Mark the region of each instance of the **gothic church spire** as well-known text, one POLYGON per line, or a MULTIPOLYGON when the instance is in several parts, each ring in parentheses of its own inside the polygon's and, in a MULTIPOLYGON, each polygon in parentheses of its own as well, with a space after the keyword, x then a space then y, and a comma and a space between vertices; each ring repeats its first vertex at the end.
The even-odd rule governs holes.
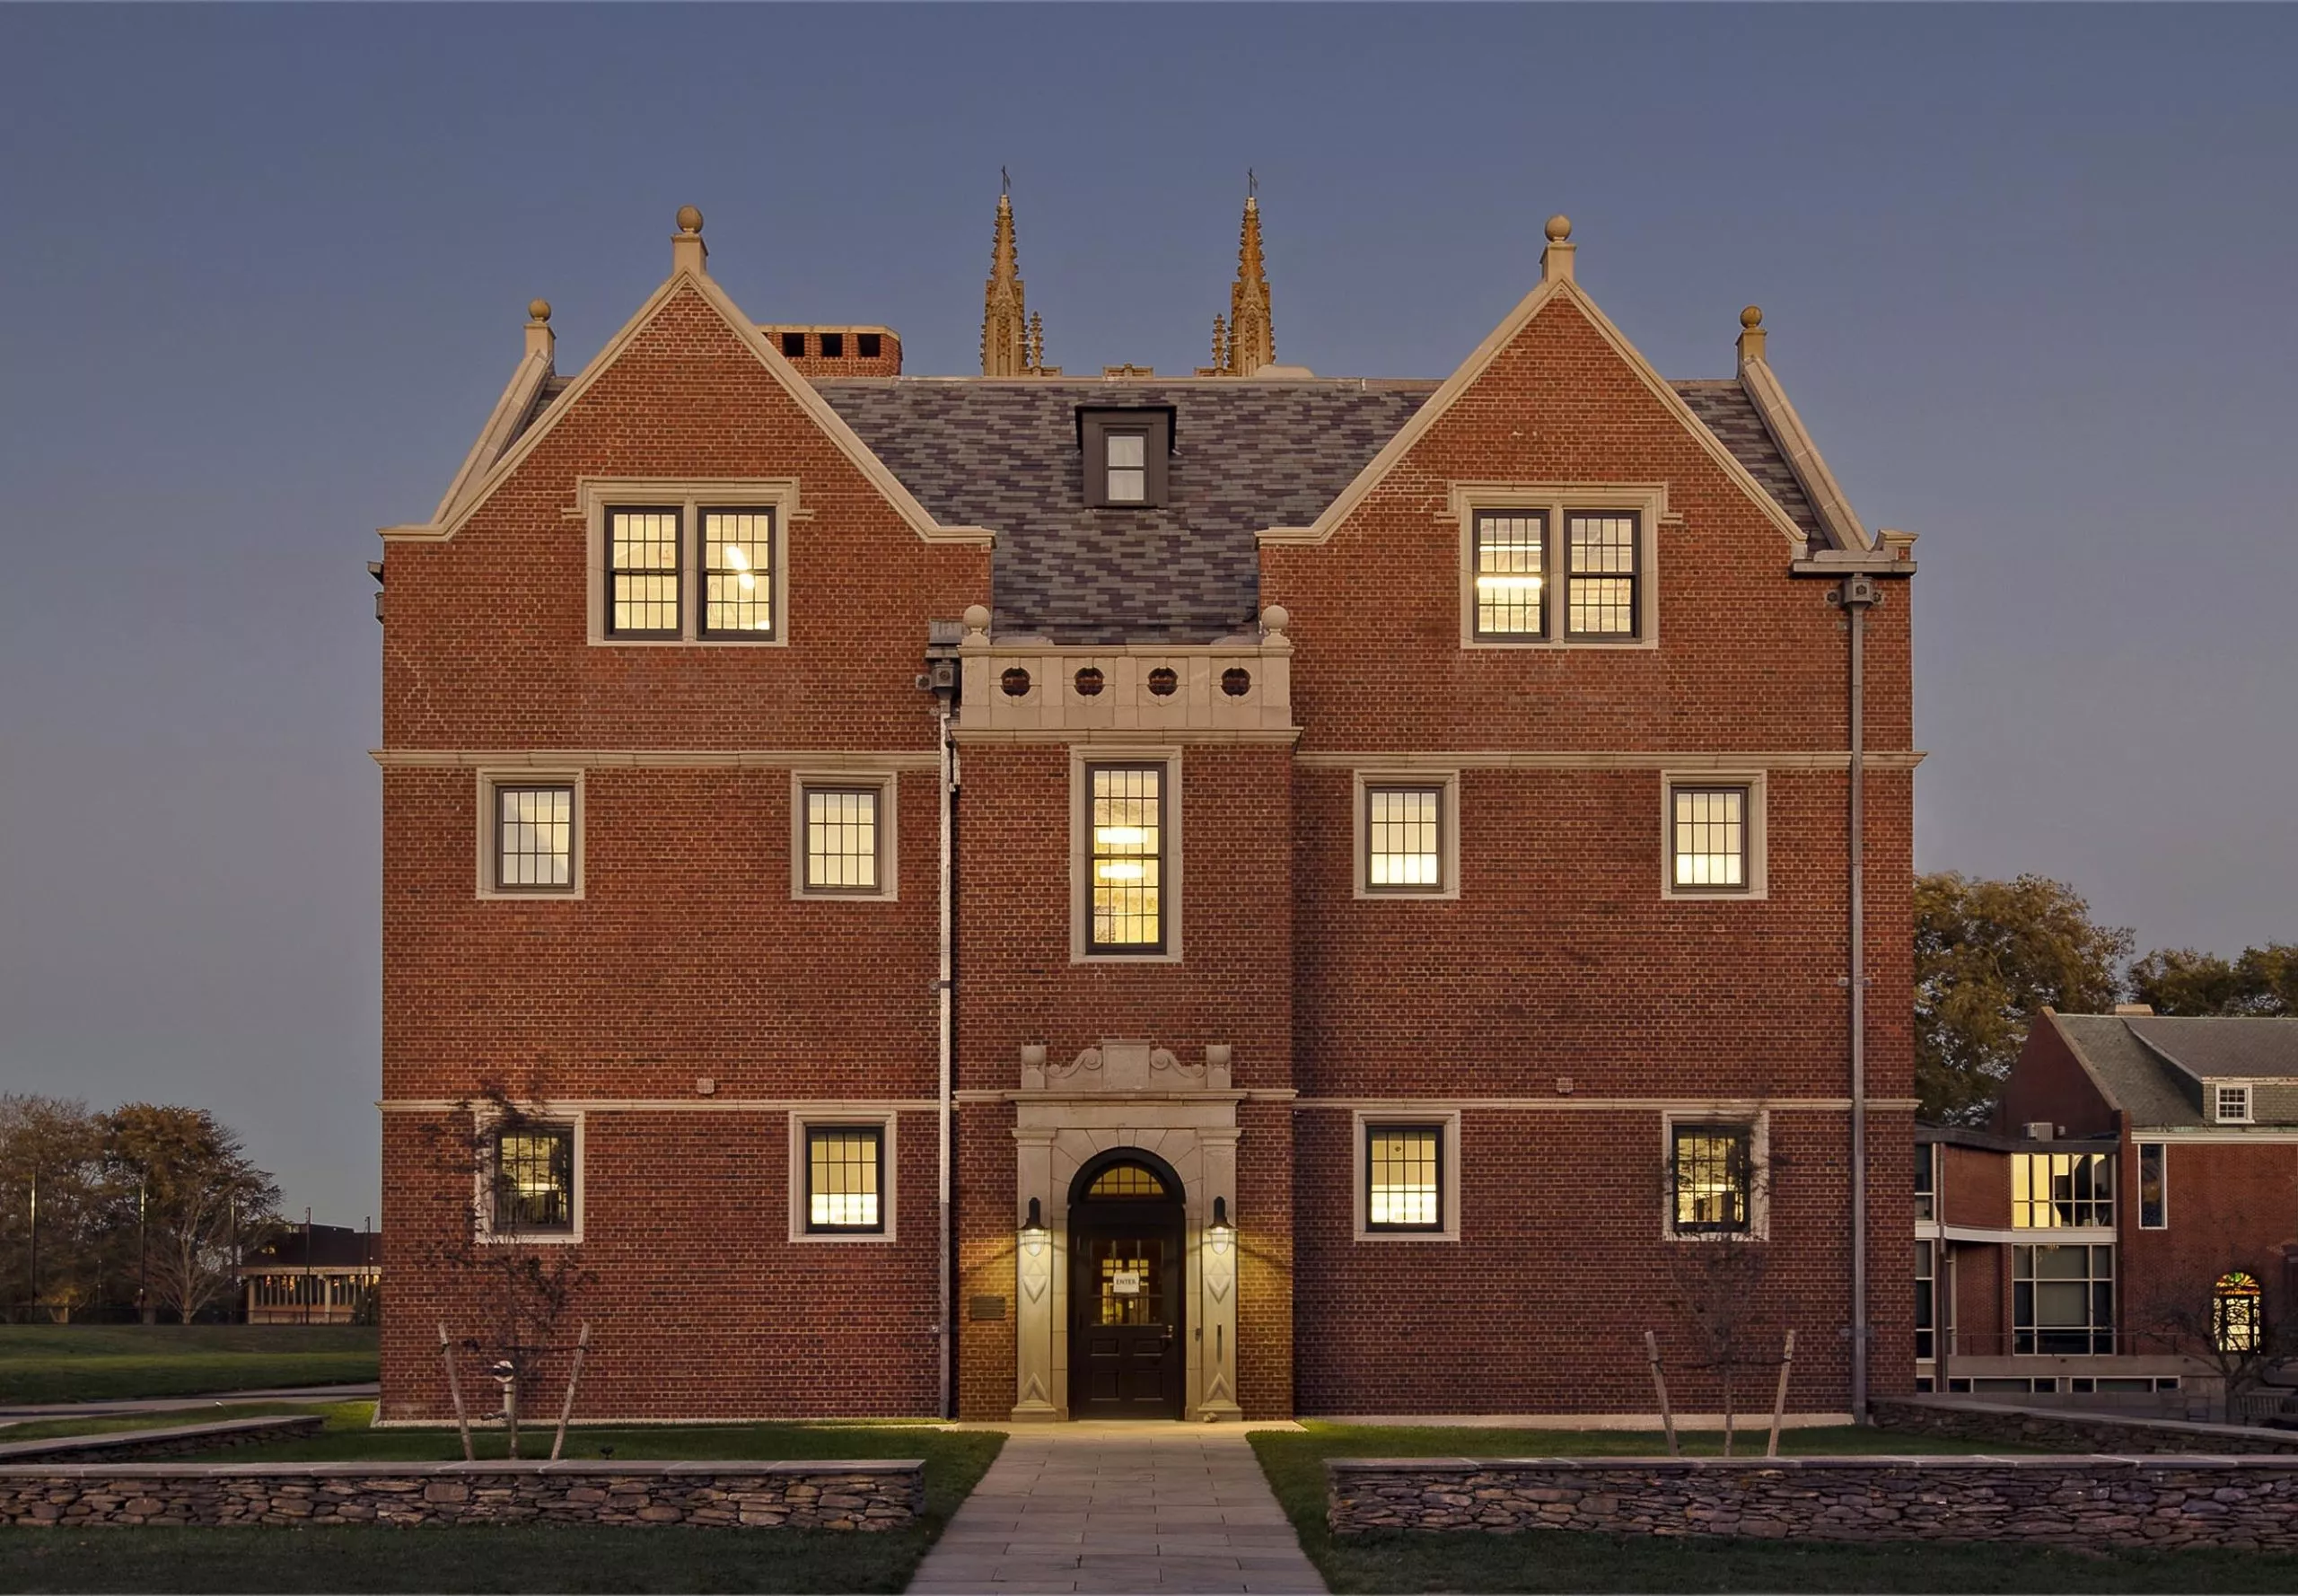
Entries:
POLYGON ((1010 189, 1001 168, 1001 192, 996 208, 991 274, 985 285, 985 312, 981 340, 982 374, 990 378, 1042 374, 1042 326, 1026 313, 1024 285, 1018 274, 1017 251, 1010 189))
POLYGON ((1249 171, 1249 189, 1241 223, 1238 276, 1232 288, 1230 314, 1226 332, 1228 346, 1224 374, 1250 376, 1276 359, 1268 282, 1266 275, 1256 180, 1249 171))

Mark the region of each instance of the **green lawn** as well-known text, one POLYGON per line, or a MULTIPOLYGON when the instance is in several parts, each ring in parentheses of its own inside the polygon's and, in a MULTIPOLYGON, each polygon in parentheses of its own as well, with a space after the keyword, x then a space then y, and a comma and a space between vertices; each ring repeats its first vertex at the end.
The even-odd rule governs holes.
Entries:
MULTIPOLYGON (((283 1403, 209 1404, 204 1406, 118 1416, 69 1417, 0 1425, 0 1445, 61 1437, 81 1437, 143 1430, 171 1428, 236 1418, 332 1412, 327 1405, 283 1403)), ((334 1407, 355 1407, 363 1416, 372 1408, 368 1403, 334 1407)))
MULTIPOLYGON (((618 1460, 925 1457, 926 1513, 911 1530, 870 1534, 823 1531, 504 1526, 415 1530, 368 1525, 306 1530, 120 1528, 71 1531, 0 1528, 0 1592, 898 1592, 1004 1444, 1004 1434, 908 1425, 762 1425, 572 1431, 566 1455, 595 1459, 610 1448, 618 1460)), ((452 1460, 460 1456, 453 1432, 367 1429, 368 1403, 330 1406, 328 1431, 307 1441, 230 1450, 203 1460, 452 1460)), ((548 1429, 527 1452, 548 1452, 548 1429)), ((485 1438, 499 1456, 500 1435, 485 1438)))
POLYGON ((377 1330, 371 1327, 320 1326, 0 1325, 0 1405, 175 1397, 265 1387, 373 1381, 378 1372, 377 1330))
MULTIPOLYGON (((1846 1545, 1697 1537, 1664 1539, 1560 1531, 1502 1535, 1408 1530, 1336 1539, 1326 1531, 1326 1458, 1351 1456, 1663 1456, 1662 1437, 1622 1433, 1338 1425, 1308 1421, 1302 1433, 1256 1432, 1250 1439, 1306 1551, 1333 1592, 2280 1592, 2298 1591, 2298 1555, 2223 1552, 2082 1554, 2008 1545, 1846 1545)), ((1873 1430, 1813 1429, 1787 1432, 1782 1449, 1791 1454, 1948 1453, 1970 1450, 1960 1444, 1873 1430)), ((1687 1451, 1720 1452, 1720 1436, 1686 1436, 1687 1451)), ((1761 1454, 1761 1434, 1739 1449, 1761 1454)))

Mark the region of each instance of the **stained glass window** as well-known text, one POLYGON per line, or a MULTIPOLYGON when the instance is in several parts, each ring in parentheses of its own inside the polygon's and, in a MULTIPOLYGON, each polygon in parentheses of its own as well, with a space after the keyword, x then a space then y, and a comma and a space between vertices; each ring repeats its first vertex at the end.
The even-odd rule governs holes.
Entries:
POLYGON ((2261 1349, 2262 1295, 2258 1281, 2245 1272, 2229 1272, 2217 1281, 2214 1291, 2212 1322, 2215 1346, 2222 1352, 2254 1353, 2261 1349))

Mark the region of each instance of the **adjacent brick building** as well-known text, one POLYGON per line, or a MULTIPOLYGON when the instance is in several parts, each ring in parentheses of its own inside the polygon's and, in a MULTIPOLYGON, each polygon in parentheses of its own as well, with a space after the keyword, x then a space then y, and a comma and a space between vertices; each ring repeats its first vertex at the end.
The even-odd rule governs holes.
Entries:
POLYGON ((1957 1393, 2149 1408, 2198 1417, 2261 1417, 2285 1399, 2280 1387, 2224 1403, 2229 1376, 2239 1389, 2291 1347, 2291 1304, 2298 1300, 2298 1019, 2156 1016, 2145 1004, 2122 1004, 2112 1014, 2039 1014, 2006 1082, 1994 1132, 1922 1129, 1916 1149, 1917 1381, 1957 1393))
POLYGON ((1443 381, 1322 378, 1276 362, 1257 200, 1211 364, 1191 378, 1063 376, 1023 303, 1009 201, 1000 198, 978 379, 903 376, 890 330, 750 320, 709 276, 698 213, 681 212, 671 276, 579 375, 562 377, 539 301, 518 373, 430 522, 384 531, 384 888, 385 1419, 445 1412, 438 1332, 486 1338, 488 1258, 581 1258, 574 1316, 595 1329, 579 1411, 595 1416, 959 1413, 970 1418, 1475 1412, 1641 1423, 1653 1408, 1643 1332, 1658 1331, 1681 1405, 1714 1406, 1686 1311, 1756 1270, 1759 1337, 1800 1331, 1793 1408, 1820 1416, 1908 1385, 1914 1351, 1903 1277, 1911 1118, 1909 537, 1861 525, 1780 390, 1750 307, 1731 379, 1664 381, 1579 287, 1562 217, 1525 300, 1443 381))

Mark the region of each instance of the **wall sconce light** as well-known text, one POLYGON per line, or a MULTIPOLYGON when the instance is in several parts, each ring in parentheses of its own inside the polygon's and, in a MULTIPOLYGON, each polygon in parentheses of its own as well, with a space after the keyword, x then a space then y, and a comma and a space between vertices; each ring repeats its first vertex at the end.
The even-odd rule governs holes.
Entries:
POLYGON ((1042 1218, 1040 1199, 1033 1196, 1029 1201, 1027 1215, 1020 1232, 1021 1242, 1032 1257, 1041 1255, 1048 1240, 1048 1233, 1042 1218))
POLYGON ((1229 1218, 1224 1197, 1216 1196, 1214 1201, 1213 1216, 1206 1233, 1209 1241, 1215 1253, 1225 1254, 1234 1242, 1235 1230, 1229 1218))

